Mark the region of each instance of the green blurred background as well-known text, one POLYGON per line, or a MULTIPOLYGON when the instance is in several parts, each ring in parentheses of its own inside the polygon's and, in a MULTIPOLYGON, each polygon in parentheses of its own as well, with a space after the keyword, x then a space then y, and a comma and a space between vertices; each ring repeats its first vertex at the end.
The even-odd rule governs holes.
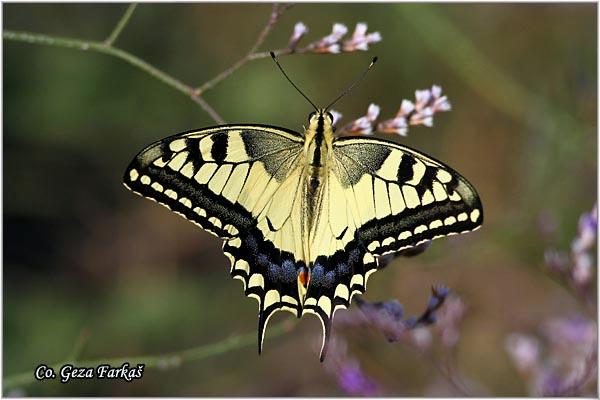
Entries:
MULTIPOLYGON (((370 101, 381 105, 383 118, 394 115, 403 99, 414 99, 414 90, 441 84, 454 109, 435 118, 435 128, 412 128, 406 138, 393 138, 447 162, 470 180, 479 191, 485 208, 485 226, 476 233, 438 241, 422 256, 397 261, 371 279, 366 300, 400 299, 410 315, 420 312, 432 283, 445 283, 463 298, 468 308, 457 356, 462 373, 490 395, 522 395, 528 392, 504 351, 505 336, 514 330, 534 332, 546 317, 582 311, 572 297, 544 273, 543 252, 550 245, 568 249, 580 214, 590 209, 596 198, 597 25, 595 4, 563 5, 298 4, 285 13, 262 49, 284 48, 296 22, 303 21, 310 30, 302 45, 328 34, 334 21, 344 23, 352 30, 356 22, 366 22, 384 38, 365 52, 336 55, 299 55, 281 58, 288 73, 319 105, 331 100, 377 54, 381 61, 360 86, 335 107, 349 120, 363 115, 370 101), (554 236, 540 234, 540 215, 558 227, 554 236)), ((5 377, 66 359, 82 334, 90 333, 80 358, 89 359, 164 353, 209 343, 256 330, 256 303, 242 295, 240 282, 230 280, 220 241, 168 211, 125 190, 120 177, 131 158, 146 144, 178 132, 215 124, 192 100, 121 60, 101 54, 4 40, 4 153, 4 320, 3 367, 5 377)), ((148 369, 143 379, 130 384, 109 382, 36 382, 14 393, 48 396, 59 395, 340 395, 336 382, 318 362, 319 323, 316 318, 304 318, 283 336, 265 340, 265 351, 259 359, 254 345, 165 371, 148 369)), ((270 4, 140 4, 116 44, 190 85, 199 85, 236 61, 249 50, 270 15, 270 4)), ((205 96, 228 122, 259 122, 300 130, 310 110, 305 101, 286 83, 269 58, 251 62, 205 96)), ((4 28, 93 40, 104 40, 126 9, 126 4, 3 4, 4 28)), ((367 373, 378 379, 391 395, 425 395, 438 374, 430 364, 401 345, 390 346, 376 334, 353 337, 352 348, 367 373)), ((283 312, 272 319, 272 326, 292 316, 283 312)))

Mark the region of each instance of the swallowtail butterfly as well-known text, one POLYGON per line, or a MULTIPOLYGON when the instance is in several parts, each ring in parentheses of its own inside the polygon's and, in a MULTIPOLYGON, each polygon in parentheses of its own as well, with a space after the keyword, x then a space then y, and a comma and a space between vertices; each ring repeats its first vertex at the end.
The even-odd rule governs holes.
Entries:
POLYGON ((156 201, 223 240, 223 251, 230 261, 232 277, 242 281, 245 295, 258 300, 258 346, 260 354, 268 320, 276 311, 286 310, 300 317, 309 313, 316 314, 322 323, 323 333, 321 360, 325 357, 333 316, 337 310, 349 307, 353 296, 364 292, 370 275, 378 269, 378 257, 412 247, 436 238, 475 230, 482 224, 483 214, 478 194, 470 183, 447 165, 413 149, 389 141, 364 137, 335 137, 329 105, 310 114, 307 128, 302 133, 278 127, 254 124, 232 124, 196 130, 167 137, 144 148, 127 167, 124 177, 124 185, 135 193, 156 201))

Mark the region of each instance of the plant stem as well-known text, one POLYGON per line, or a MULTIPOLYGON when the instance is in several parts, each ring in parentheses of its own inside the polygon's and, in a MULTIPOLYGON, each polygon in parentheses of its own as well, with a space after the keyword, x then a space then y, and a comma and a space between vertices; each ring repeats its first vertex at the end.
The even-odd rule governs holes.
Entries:
POLYGON ((78 360, 84 349, 90 337, 90 333, 88 329, 84 328, 81 332, 79 336, 74 345, 72 350, 67 358, 67 360, 74 362, 74 361, 78 360))
MULTIPOLYGON (((272 10, 269 20, 259 35, 256 41, 247 54, 232 65, 213 78, 199 86, 194 91, 195 94, 200 95, 206 91, 211 89, 227 78, 249 61, 259 58, 263 58, 266 56, 256 57, 256 52, 264 42, 283 13, 292 6, 289 4, 282 5, 278 4, 274 4, 272 10)), ((268 52, 259 54, 269 56, 268 52)))
POLYGON ((107 46, 112 46, 118 37, 121 32, 127 24, 137 6, 137 3, 131 3, 128 7, 123 15, 111 33, 108 37, 103 43, 107 46))
POLYGON ((84 51, 89 50, 109 55, 120 59, 138 68, 185 95, 189 97, 198 104, 210 115, 213 120, 219 124, 225 123, 223 119, 200 95, 196 94, 192 88, 136 56, 124 50, 96 41, 87 41, 76 39, 34 33, 5 30, 2 35, 4 39, 29 43, 69 48, 84 51))
MULTIPOLYGON (((129 365, 134 367, 138 364, 145 364, 145 369, 154 369, 165 370, 178 367, 185 363, 200 360, 256 344, 256 332, 236 336, 214 343, 200 346, 175 352, 156 355, 152 355, 132 357, 124 357, 78 361, 76 367, 96 367, 102 364, 107 364, 113 366, 120 366, 124 363, 129 363, 129 365)), ((27 372, 4 377, 4 393, 8 390, 30 384, 36 381, 34 375, 34 371, 27 372)), ((285 332, 290 330, 291 324, 287 321, 274 326, 269 329, 269 335, 271 338, 279 336, 285 332)), ((49 366, 57 373, 66 362, 74 362, 72 359, 67 361, 49 366)))

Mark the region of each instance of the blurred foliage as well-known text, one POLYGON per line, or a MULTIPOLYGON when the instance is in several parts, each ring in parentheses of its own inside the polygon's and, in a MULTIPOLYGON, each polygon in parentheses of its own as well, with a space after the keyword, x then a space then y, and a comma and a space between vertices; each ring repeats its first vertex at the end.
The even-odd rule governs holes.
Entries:
MULTIPOLYGON (((285 56, 281 60, 290 75, 319 105, 331 100, 377 54, 381 61, 354 93, 335 106, 349 120, 364 114, 370 101, 381 105, 383 118, 395 114, 403 98, 412 98, 414 90, 441 84, 454 109, 436 118, 434 129, 415 128, 401 142, 440 158, 466 176, 478 189, 485 207, 486 225, 476 233, 437 242, 418 258, 400 259, 372 278, 366 299, 398 298, 410 310, 417 310, 425 300, 431 283, 448 284, 469 306, 458 355, 460 370, 491 395, 522 395, 527 391, 503 350, 504 339, 511 330, 535 330, 543 317, 580 310, 566 292, 542 274, 543 251, 550 242, 566 247, 575 233, 578 214, 591 208, 596 196, 597 25, 596 5, 456 4, 312 4, 298 4, 284 15, 262 48, 284 47, 296 22, 303 21, 310 29, 307 42, 328 34, 334 21, 351 26, 364 20, 384 38, 367 53, 285 56), (557 230, 548 237, 540 234, 538 218, 549 214, 557 230)), ((240 284, 228 279, 228 260, 220 253, 220 241, 162 208, 131 194, 121 186, 122 171, 136 152, 148 143, 178 132, 215 124, 206 113, 186 97, 120 60, 96 53, 4 41, 4 303, 4 376, 33 370, 38 363, 55 363, 68 357, 83 330, 91 334, 81 356, 86 359, 167 353, 255 330, 256 303, 243 297, 240 284)), ((167 371, 148 371, 142 380, 130 384, 109 382, 35 383, 21 390, 28 395, 256 395, 339 395, 334 379, 323 371, 317 357, 320 328, 316 319, 303 319, 291 333, 268 340, 261 358, 253 346, 167 371)), ((115 44, 194 87, 213 77, 247 52, 270 16, 268 4, 141 4, 115 44)), ((229 122, 261 122, 300 130, 310 108, 284 80, 269 59, 251 61, 205 97, 229 122)), ((105 39, 126 9, 126 4, 4 4, 4 28, 93 40, 105 39)), ((390 395, 420 395, 433 392, 438 380, 435 369, 411 352, 373 337, 356 338, 352 348, 370 373, 381 381, 390 395)))

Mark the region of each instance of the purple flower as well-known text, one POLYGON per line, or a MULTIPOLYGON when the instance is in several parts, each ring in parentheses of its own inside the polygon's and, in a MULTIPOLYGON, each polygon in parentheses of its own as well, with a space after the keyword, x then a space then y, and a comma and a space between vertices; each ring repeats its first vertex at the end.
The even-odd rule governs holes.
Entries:
MULTIPOLYGON (((506 341, 506 348, 517 368, 528 382, 531 394, 545 396, 573 396, 585 394, 596 376, 597 366, 597 325, 595 319, 578 316, 551 318, 542 324, 542 340, 530 335, 515 333, 509 335, 506 341)), ((550 249, 545 252, 544 259, 550 270, 572 290, 572 294, 577 297, 590 307, 588 311, 596 312, 593 308, 595 304, 592 281, 593 274, 595 267, 591 250, 596 243, 597 227, 597 205, 591 211, 580 216, 578 227, 578 233, 572 242, 570 258, 566 253, 550 249)))
POLYGON ((598 225, 597 216, 597 207, 596 204, 590 213, 584 213, 580 218, 578 228, 578 234, 572 245, 572 252, 580 252, 588 250, 595 244, 598 225))
POLYGON ((590 349, 595 347, 596 341, 597 331, 595 322, 581 316, 575 316, 568 318, 557 318, 551 319, 544 324, 544 331, 550 342, 557 346, 563 346, 567 351, 572 352, 580 348, 587 353, 590 349))
POLYGON ((349 355, 347 343, 344 336, 338 334, 352 327, 366 327, 375 328, 381 332, 390 343, 399 341, 425 351, 431 346, 432 334, 426 327, 436 321, 436 313, 443 305, 450 292, 448 288, 440 286, 434 286, 425 311, 420 316, 404 319, 404 307, 395 299, 384 302, 368 302, 357 296, 355 300, 358 307, 345 312, 336 317, 335 332, 330 341, 328 356, 324 363, 325 368, 335 376, 341 389, 347 394, 354 395, 374 396, 379 395, 382 391, 378 383, 364 373, 357 360, 349 355))
POLYGON ((350 395, 371 396, 375 396, 381 393, 381 390, 378 384, 371 378, 365 375, 357 363, 351 363, 342 367, 337 374, 338 383, 341 389, 346 393, 350 395))
POLYGON ((574 255, 574 261, 572 273, 572 277, 576 284, 583 286, 588 284, 591 280, 593 275, 593 261, 591 255, 587 253, 580 253, 574 255))
POLYGON ((591 281, 593 276, 594 264, 591 252, 592 247, 595 245, 598 225, 597 216, 597 206, 595 205, 592 211, 583 214, 579 220, 578 233, 571 245, 571 253, 573 261, 573 267, 571 272, 572 278, 576 285, 581 286, 587 286, 591 281))
POLYGON ((460 336, 460 326, 466 310, 464 303, 459 297, 449 297, 446 301, 445 307, 441 310, 438 321, 437 328, 440 331, 442 344, 447 347, 453 347, 458 343, 460 336))
POLYGON ((377 382, 365 374, 361 368, 359 362, 348 353, 348 348, 347 343, 343 337, 335 336, 331 340, 329 346, 329 353, 324 365, 327 370, 334 375, 340 388, 347 394, 351 395, 374 396, 382 392, 380 387, 377 382))
POLYGON ((506 349, 519 371, 528 382, 531 394, 546 396, 574 396, 582 393, 595 375, 597 353, 596 328, 595 321, 578 316, 566 318, 554 318, 544 323, 543 332, 546 340, 543 341, 534 336, 517 333, 510 334, 506 341, 506 349))
POLYGON ((519 333, 511 333, 506 340, 505 346, 508 353, 510 355, 518 370, 523 373, 529 373, 538 367, 540 352, 540 345, 538 340, 532 336, 519 333))
POLYGON ((578 229, 578 233, 571 243, 571 250, 570 259, 563 253, 551 249, 546 251, 544 256, 546 264, 550 267, 550 271, 554 273, 576 292, 581 297, 588 303, 592 303, 591 283, 593 279, 595 268, 592 249, 596 242, 598 224, 597 217, 597 207, 596 204, 591 212, 582 214, 579 220, 578 229))
POLYGON ((539 388, 534 388, 534 393, 539 395, 548 396, 560 396, 564 385, 564 383, 560 376, 552 371, 548 371, 540 377, 539 381, 536 386, 539 388))

